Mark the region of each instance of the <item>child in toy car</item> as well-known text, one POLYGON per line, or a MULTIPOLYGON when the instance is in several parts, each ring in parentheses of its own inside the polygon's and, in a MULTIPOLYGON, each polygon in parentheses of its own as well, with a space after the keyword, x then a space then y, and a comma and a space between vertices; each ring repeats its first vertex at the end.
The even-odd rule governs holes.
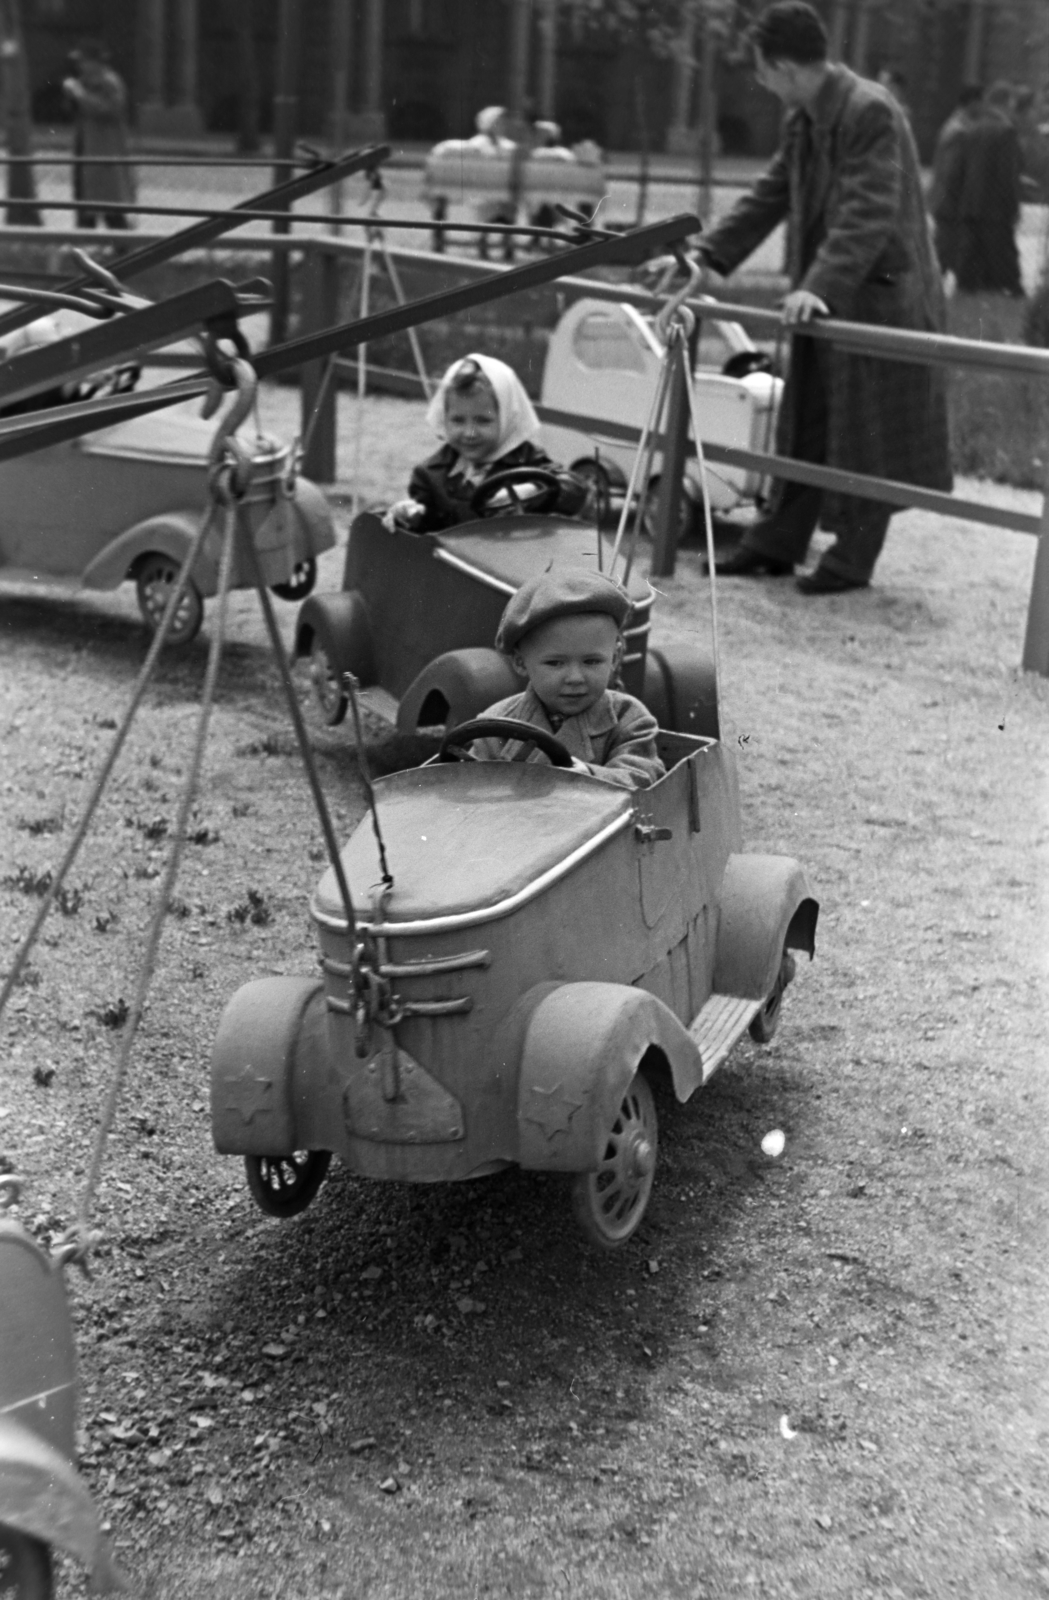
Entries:
MULTIPOLYGON (((621 630, 631 606, 624 590, 608 576, 582 567, 563 567, 538 574, 520 587, 507 603, 496 637, 496 647, 509 657, 516 671, 529 680, 526 690, 491 705, 480 719, 513 719, 554 735, 572 758, 573 768, 625 788, 646 788, 665 773, 656 748, 657 721, 636 697, 610 688, 624 651, 621 630)), ((523 735, 515 738, 482 737, 471 745, 471 754, 480 759, 545 761, 550 758, 523 735)))
MULTIPOLYGON (((438 451, 412 471, 407 497, 391 506, 385 516, 386 525, 416 532, 435 532, 477 517, 474 500, 481 485, 498 473, 535 467, 547 485, 552 474, 557 478, 557 496, 544 495, 542 509, 572 516, 581 508, 588 492, 585 484, 556 464, 535 442, 541 424, 517 375, 501 360, 472 353, 448 368, 427 410, 427 422, 443 443, 438 451)), ((507 509, 540 509, 527 503, 523 495, 507 500, 507 509)))

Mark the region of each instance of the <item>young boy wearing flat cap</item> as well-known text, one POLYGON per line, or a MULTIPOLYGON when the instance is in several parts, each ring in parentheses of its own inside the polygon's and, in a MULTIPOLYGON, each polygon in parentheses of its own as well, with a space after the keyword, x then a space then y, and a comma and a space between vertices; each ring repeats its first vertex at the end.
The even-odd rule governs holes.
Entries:
MULTIPOLYGON (((656 720, 636 697, 608 688, 624 652, 620 630, 631 604, 621 587, 605 575, 581 567, 549 570, 528 581, 509 599, 496 636, 496 647, 509 657, 516 671, 528 679, 528 688, 489 707, 484 716, 520 719, 554 734, 573 756, 573 768, 625 788, 646 788, 666 771, 656 752, 656 720)), ((475 741, 470 750, 480 759, 547 761, 546 755, 522 741, 487 738, 475 741)))

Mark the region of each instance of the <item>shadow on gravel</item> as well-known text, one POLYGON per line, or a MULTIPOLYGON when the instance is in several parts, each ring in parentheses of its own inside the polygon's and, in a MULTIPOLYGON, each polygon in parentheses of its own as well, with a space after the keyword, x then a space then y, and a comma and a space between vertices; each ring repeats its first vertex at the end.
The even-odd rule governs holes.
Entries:
POLYGON ((336 1163, 314 1206, 294 1222, 247 1225, 210 1297, 209 1325, 239 1335, 243 1364, 236 1381, 266 1386, 266 1411, 294 1410, 304 1396, 339 1397, 350 1432, 339 1431, 324 1451, 330 1465, 350 1462, 355 1436, 383 1443, 396 1417, 411 1413, 414 1453, 442 1447, 451 1406, 459 1431, 456 1448, 481 1450, 496 1443, 493 1418, 526 1423, 533 1453, 587 1429, 609 1434, 648 1408, 647 1381, 682 1358, 726 1389, 741 1381, 718 1329, 721 1279, 745 1280, 750 1269, 733 1242, 743 1207, 768 1208, 767 1227, 780 1225, 778 1199, 791 1177, 761 1154, 760 1140, 774 1116, 806 1120, 804 1079, 774 1055, 751 1050, 739 1068, 722 1072, 685 1107, 662 1101, 660 1163, 651 1209, 638 1237, 623 1252, 595 1253, 575 1233, 567 1179, 512 1170, 467 1184, 428 1186, 371 1183, 349 1177, 336 1163))

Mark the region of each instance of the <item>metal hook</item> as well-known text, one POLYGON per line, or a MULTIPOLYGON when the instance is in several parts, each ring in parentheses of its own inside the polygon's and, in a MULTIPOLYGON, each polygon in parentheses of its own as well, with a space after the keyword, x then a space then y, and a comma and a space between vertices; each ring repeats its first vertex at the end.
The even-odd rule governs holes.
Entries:
POLYGON ((704 268, 695 258, 688 260, 688 277, 684 286, 669 298, 659 312, 655 320, 655 331, 664 344, 669 342, 671 326, 675 318, 689 335, 694 327, 694 317, 683 303, 692 296, 703 280, 704 268))
MULTIPOLYGON (((252 364, 240 356, 231 358, 230 367, 237 392, 225 415, 219 421, 209 452, 208 464, 209 480, 214 485, 223 468, 232 467, 232 481, 230 486, 235 494, 243 494, 250 476, 251 460, 235 438, 236 432, 250 415, 255 404, 258 386, 258 377, 252 364)), ((201 413, 206 417, 212 415, 221 399, 221 391, 214 391, 206 396, 201 413)))

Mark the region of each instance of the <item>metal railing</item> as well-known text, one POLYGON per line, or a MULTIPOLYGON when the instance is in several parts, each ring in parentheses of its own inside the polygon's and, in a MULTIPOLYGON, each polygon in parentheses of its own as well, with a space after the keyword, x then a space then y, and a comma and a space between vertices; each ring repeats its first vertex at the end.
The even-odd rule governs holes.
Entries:
MULTIPOLYGON (((1038 543, 1022 659, 1023 668, 1049 677, 1049 476, 1039 516, 1017 511, 1013 507, 758 451, 704 441, 704 453, 710 461, 797 483, 1037 536, 1038 543)), ((792 336, 815 338, 854 352, 921 365, 965 367, 1028 378, 1049 379, 1049 351, 826 319, 792 330, 792 336)), ((331 237, 257 236, 224 238, 216 247, 223 253, 300 255, 310 276, 304 303, 304 352, 309 352, 308 335, 338 322, 339 262, 360 262, 367 247, 363 241, 331 237)), ((305 359, 301 370, 303 434, 314 442, 308 471, 322 482, 336 479, 336 386, 323 362, 305 359)), ((781 339, 785 328, 778 312, 721 300, 699 299, 687 302, 698 319, 734 320, 761 336, 781 339)), ((574 299, 583 296, 630 304, 643 311, 658 312, 663 300, 641 289, 581 278, 562 278, 556 283, 559 297, 574 299)), ((0 239, 23 242, 107 246, 126 251, 131 241, 126 232, 77 229, 43 232, 36 227, 7 227, 0 239)), ((398 265, 452 271, 465 283, 499 276, 510 269, 503 265, 438 256, 422 251, 390 251, 398 265)), ((633 442, 640 438, 640 428, 539 406, 542 420, 633 442)), ((344 375, 360 370, 343 356, 334 359, 334 373, 344 375)), ((137 232, 132 236, 136 249, 168 237, 137 232)), ((674 545, 668 529, 663 530, 668 573, 673 571, 674 545)), ((454 315, 455 290, 449 292, 447 307, 434 309, 434 316, 454 315)), ((391 327, 403 323, 396 308, 390 313, 391 327)), ((670 526, 676 527, 677 505, 672 505, 670 526)), ((119 259, 110 263, 119 274, 119 259)))

